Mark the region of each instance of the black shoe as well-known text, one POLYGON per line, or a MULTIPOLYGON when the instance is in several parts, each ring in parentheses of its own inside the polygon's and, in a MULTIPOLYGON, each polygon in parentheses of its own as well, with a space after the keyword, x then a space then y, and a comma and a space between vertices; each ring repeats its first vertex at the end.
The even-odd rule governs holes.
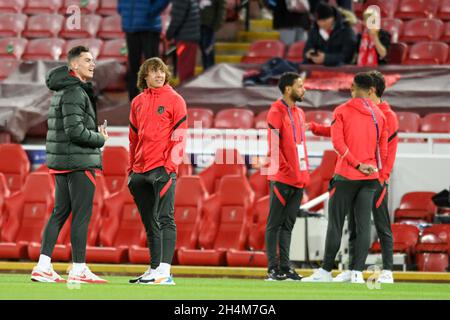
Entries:
POLYGON ((274 269, 270 269, 267 276, 265 280, 268 281, 282 281, 287 279, 285 274, 284 273, 280 273, 278 270, 274 269))
POLYGON ((301 281, 301 280, 303 277, 301 275, 297 274, 295 270, 294 269, 290 269, 288 270, 283 272, 286 278, 286 280, 295 281, 301 281))

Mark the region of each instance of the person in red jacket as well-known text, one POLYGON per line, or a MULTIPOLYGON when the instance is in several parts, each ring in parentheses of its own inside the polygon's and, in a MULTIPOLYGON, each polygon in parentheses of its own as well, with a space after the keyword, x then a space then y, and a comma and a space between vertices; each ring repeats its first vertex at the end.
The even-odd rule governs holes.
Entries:
POLYGON ((339 156, 335 170, 335 174, 330 184, 329 215, 323 266, 310 276, 301 280, 307 282, 327 282, 332 281, 331 271, 333 267, 336 255, 340 247, 343 226, 346 214, 350 212, 355 224, 354 246, 351 276, 351 283, 365 283, 362 274, 370 245, 370 222, 371 210, 374 196, 379 184, 378 180, 387 158, 387 124, 384 116, 378 107, 369 99, 374 90, 374 81, 368 73, 359 73, 355 76, 351 89, 352 99, 337 107, 334 112, 331 128, 331 136, 333 145, 339 156))
POLYGON ((175 284, 170 274, 170 269, 176 242, 176 227, 174 217, 174 202, 176 177, 178 166, 182 161, 186 145, 187 113, 185 101, 168 83, 170 75, 167 65, 159 58, 150 58, 141 65, 138 75, 138 87, 142 92, 133 99, 130 112, 129 149, 130 158, 128 187, 134 198, 143 222, 147 235, 148 246, 151 254, 151 265, 142 276, 129 280, 133 283, 156 284, 175 284))
MULTIPOLYGON (((372 77, 374 84, 374 90, 370 97, 371 99, 383 113, 387 121, 388 133, 388 151, 387 158, 380 173, 379 183, 375 196, 372 210, 375 226, 380 240, 383 262, 383 269, 377 281, 381 283, 393 283, 394 279, 392 274, 393 260, 393 239, 391 227, 391 223, 388 208, 388 183, 395 160, 396 156, 398 141, 397 135, 399 126, 397 117, 386 101, 381 99, 386 87, 384 77, 380 72, 375 70, 367 73, 372 77)), ((333 281, 338 282, 346 282, 351 281, 351 271, 353 268, 352 262, 354 248, 353 243, 356 231, 354 227, 354 219, 349 219, 350 239, 349 237, 350 246, 350 260, 349 269, 339 274, 333 281)), ((330 127, 312 122, 306 125, 315 135, 324 136, 330 136, 330 127)))
POLYGON ((298 73, 287 72, 281 76, 278 86, 284 96, 272 104, 267 116, 268 129, 269 159, 270 166, 267 172, 270 183, 270 209, 267 222, 265 239, 268 259, 268 273, 267 280, 301 280, 301 276, 296 273, 289 265, 289 254, 292 231, 303 194, 303 189, 309 181, 308 160, 305 135, 305 114, 295 103, 302 100, 305 93, 302 79, 298 73), (276 253, 279 247, 279 261, 276 253))

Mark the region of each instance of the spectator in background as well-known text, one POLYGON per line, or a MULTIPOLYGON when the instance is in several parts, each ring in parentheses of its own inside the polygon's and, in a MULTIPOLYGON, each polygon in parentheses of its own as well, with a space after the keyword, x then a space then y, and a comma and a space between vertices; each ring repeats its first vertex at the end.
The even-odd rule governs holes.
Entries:
POLYGON ((146 59, 159 56, 159 50, 160 36, 162 28, 160 13, 169 5, 169 0, 118 0, 118 11, 122 19, 122 29, 126 34, 126 40, 128 51, 128 92, 130 101, 140 93, 137 87, 137 74, 141 64, 142 58, 146 59))
POLYGON ((198 0, 172 0, 171 21, 166 34, 168 40, 174 39, 176 43, 177 68, 179 81, 182 82, 194 76, 196 61, 196 54, 198 45, 200 41, 200 12, 198 0))
POLYGON ((226 0, 200 0, 199 7, 200 5, 201 27, 201 33, 200 46, 202 54, 202 58, 203 70, 207 69, 215 64, 215 54, 214 50, 215 40, 215 33, 224 25, 226 14, 226 0))
POLYGON ((307 35, 307 30, 309 30, 311 22, 309 16, 309 4, 306 0, 305 10, 302 12, 293 12, 288 9, 285 1, 269 1, 268 5, 273 11, 273 28, 280 32, 280 39, 284 44, 289 45, 297 41, 306 41, 307 35))
POLYGON ((386 57, 390 47, 391 37, 389 33, 373 23, 371 23, 373 19, 376 19, 377 12, 374 10, 368 9, 364 12, 363 17, 364 23, 362 31, 357 38, 357 47, 358 49, 357 66, 376 66, 379 64, 386 64, 386 57))
MULTIPOLYGON (((352 0, 336 0, 336 5, 340 8, 350 11, 353 11, 352 6, 352 0)), ((310 0, 311 13, 315 13, 319 4, 322 2, 329 3, 329 0, 310 0)))
POLYGON ((356 36, 349 22, 345 20, 339 10, 325 3, 320 3, 316 12, 316 21, 309 32, 307 41, 304 50, 304 56, 306 59, 306 63, 329 66, 338 66, 344 64, 350 64, 354 57, 356 46, 356 36))

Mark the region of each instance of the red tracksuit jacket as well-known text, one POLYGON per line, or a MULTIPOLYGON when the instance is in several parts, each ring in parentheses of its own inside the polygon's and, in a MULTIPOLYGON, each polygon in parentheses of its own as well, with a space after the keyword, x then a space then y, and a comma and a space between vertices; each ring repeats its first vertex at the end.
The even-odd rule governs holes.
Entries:
POLYGON ((130 161, 129 166, 129 171, 140 173, 146 172, 160 166, 164 166, 167 172, 173 172, 177 173, 178 166, 182 161, 185 150, 187 130, 187 113, 185 100, 167 84, 160 88, 147 88, 132 100, 130 113, 129 148, 130 161))
POLYGON ((267 116, 268 130, 268 135, 269 157, 271 166, 275 164, 276 168, 278 163, 278 170, 272 174, 268 174, 268 180, 281 182, 299 188, 303 188, 309 181, 308 160, 306 144, 305 125, 305 116, 303 111, 297 107, 290 107, 292 119, 289 115, 288 108, 280 99, 272 104, 267 116), (299 155, 297 146, 303 143, 304 157, 306 164, 306 169, 300 170, 300 166, 299 155), (276 146, 272 141, 271 134, 279 136, 279 146, 276 146), (279 157, 277 158, 272 148, 278 148, 275 150, 279 151, 279 157))

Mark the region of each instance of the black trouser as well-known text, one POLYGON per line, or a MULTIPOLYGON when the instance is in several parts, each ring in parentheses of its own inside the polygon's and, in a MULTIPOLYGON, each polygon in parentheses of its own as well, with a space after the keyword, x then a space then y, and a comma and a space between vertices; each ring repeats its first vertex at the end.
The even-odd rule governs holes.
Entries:
POLYGON ((200 46, 202 57, 202 62, 204 71, 215 64, 215 53, 214 49, 215 39, 215 34, 214 29, 205 25, 201 25, 201 33, 200 46))
POLYGON ((343 227, 346 214, 352 212, 351 217, 353 217, 355 230, 353 242, 354 243, 353 256, 353 270, 362 271, 364 268, 370 245, 370 218, 374 195, 378 184, 378 180, 348 180, 342 177, 338 178, 335 177, 331 182, 331 186, 329 205, 328 223, 323 264, 323 270, 331 271, 334 265, 336 255, 340 247, 343 227))
POLYGON ((126 33, 126 40, 128 52, 128 81, 127 81, 129 97, 130 101, 140 93, 137 87, 137 75, 142 62, 142 57, 146 59, 159 56, 160 33, 158 32, 143 31, 141 32, 126 33))
MULTIPOLYGON (((388 208, 388 185, 386 184, 382 185, 378 184, 374 199, 372 211, 374 221, 377 233, 380 240, 382 253, 383 267, 384 270, 392 270, 393 264, 393 239, 391 227, 391 223, 388 208)), ((354 217, 349 217, 349 231, 350 235, 349 240, 349 254, 350 256, 349 269, 352 270, 354 266, 353 256, 355 251, 354 240, 356 237, 356 230, 354 221, 354 217)))
POLYGON ((128 186, 134 198, 147 234, 147 240, 151 258, 151 268, 156 269, 161 262, 171 264, 175 248, 176 240, 176 226, 174 218, 174 203, 176 179, 175 173, 171 173, 169 176, 163 167, 159 167, 144 173, 132 173, 129 179, 128 186))
POLYGON ((267 222, 265 238, 268 261, 268 270, 275 269, 285 271, 289 270, 289 256, 292 230, 294 226, 303 194, 303 189, 297 188, 280 182, 270 181, 270 205, 269 214, 267 222), (279 250, 279 262, 277 255, 277 247, 279 250))
POLYGON ((60 231, 72 211, 71 235, 72 253, 73 263, 84 263, 85 259, 88 228, 92 213, 93 201, 95 190, 95 170, 89 170, 87 171, 78 171, 62 174, 56 174, 55 181, 55 205, 53 211, 44 231, 42 241, 41 254, 51 257, 60 231))

